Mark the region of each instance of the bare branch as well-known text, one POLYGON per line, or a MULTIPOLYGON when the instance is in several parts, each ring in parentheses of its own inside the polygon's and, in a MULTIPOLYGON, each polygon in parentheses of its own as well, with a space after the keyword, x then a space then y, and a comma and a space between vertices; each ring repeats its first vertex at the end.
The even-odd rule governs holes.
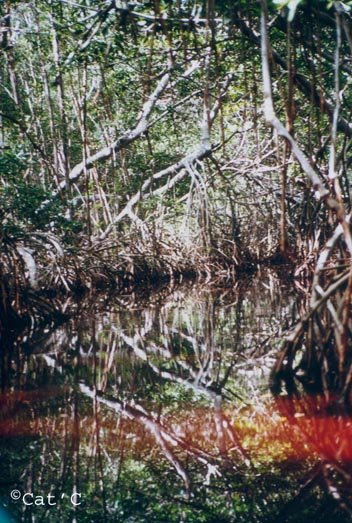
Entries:
POLYGON ((277 117, 275 112, 272 95, 270 68, 269 67, 269 45, 267 31, 266 8, 266 1, 262 0, 261 27, 261 49, 262 67, 263 83, 264 105, 264 115, 267 123, 273 127, 277 131, 278 135, 283 137, 290 143, 293 153, 311 182, 314 190, 318 193, 321 198, 325 198, 329 195, 329 191, 321 181, 318 175, 310 164, 308 159, 285 127, 277 117))
MULTIPOLYGON (((212 152, 218 148, 218 145, 212 145, 207 141, 203 144, 203 126, 201 129, 201 144, 191 153, 185 156, 179 161, 151 176, 143 184, 140 190, 132 196, 125 206, 113 221, 99 237, 99 240, 104 240, 112 231, 115 225, 122 220, 125 216, 130 214, 132 209, 142 198, 145 192, 151 187, 153 182, 162 178, 173 176, 173 178, 162 188, 157 189, 148 194, 153 195, 162 193, 172 187, 186 175, 189 169, 189 166, 210 156, 212 152)), ((226 93, 229 85, 232 79, 232 75, 227 75, 222 92, 219 98, 214 104, 212 109, 209 114, 209 120, 211 126, 214 121, 220 108, 221 100, 226 93)), ((202 120, 202 127, 204 123, 202 120)))
MULTIPOLYGON (((171 76, 170 69, 168 72, 164 74, 153 92, 143 106, 136 125, 134 129, 127 131, 110 145, 97 152, 75 166, 69 174, 70 182, 75 182, 85 170, 90 168, 97 163, 107 160, 115 153, 127 146, 136 140, 147 131, 149 124, 149 118, 157 101, 165 90, 170 82, 171 76)), ((66 181, 62 181, 59 186, 60 191, 66 189, 66 181)))
MULTIPOLYGON (((314 85, 308 81, 305 77, 297 72, 292 79, 302 93, 306 95, 309 100, 317 107, 319 107, 331 119, 333 118, 334 108, 333 104, 326 99, 321 92, 318 92, 314 85)), ((234 22, 244 35, 251 41, 260 47, 261 38, 260 35, 253 30, 239 15, 234 20, 234 22)), ((351 138, 352 136, 352 124, 340 115, 338 121, 338 130, 342 132, 351 138)), ((272 50, 272 55, 273 59, 280 67, 286 71, 288 71, 288 66, 287 61, 283 58, 274 50, 272 50)))

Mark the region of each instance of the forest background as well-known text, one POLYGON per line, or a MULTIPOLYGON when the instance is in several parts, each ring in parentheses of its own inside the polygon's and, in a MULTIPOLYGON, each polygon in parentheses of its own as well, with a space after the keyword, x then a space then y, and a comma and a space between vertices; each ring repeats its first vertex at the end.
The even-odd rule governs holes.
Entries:
MULTIPOLYGON (((352 1, 303 0, 243 1, 7 0, 0 2, 0 336, 2 460, 5 464, 0 499, 7 511, 18 510, 19 517, 46 520, 49 512, 25 511, 8 497, 12 487, 39 491, 85 492, 80 521, 126 519, 145 521, 293 521, 343 521, 352 514, 351 491, 352 320, 351 141, 352 1), (321 496, 325 488, 332 503, 321 496), (193 486, 201 488, 193 499, 193 486)), ((62 512, 50 512, 62 522, 73 507, 62 504, 62 512)))
POLYGON ((348 314, 352 284, 350 265, 352 242, 349 222, 351 162, 351 57, 352 47, 351 2, 303 1, 213 1, 171 1, 135 2, 90 0, 4 1, 1 6, 0 169, 1 315, 3 324, 38 314, 43 316, 55 312, 47 299, 48 294, 81 292, 149 283, 161 279, 179 280, 186 276, 232 278, 263 263, 289 264, 289 272, 297 278, 311 277, 312 313, 327 309, 327 323, 336 326, 337 343, 346 348, 349 335, 348 314), (330 297, 340 292, 334 305, 330 297))

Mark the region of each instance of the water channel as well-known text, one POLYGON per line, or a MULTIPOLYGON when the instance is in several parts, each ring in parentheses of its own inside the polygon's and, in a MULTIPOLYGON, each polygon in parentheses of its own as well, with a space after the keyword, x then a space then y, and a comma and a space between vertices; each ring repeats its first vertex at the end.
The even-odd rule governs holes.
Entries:
POLYGON ((147 296, 129 295, 106 298, 98 297, 87 306, 78 307, 76 316, 63 325, 3 337, 1 350, 0 477, 0 522, 31 522, 216 523, 235 522, 342 522, 350 520, 347 486, 352 453, 350 417, 340 413, 329 416, 315 398, 303 403, 289 398, 283 393, 275 399, 269 390, 270 376, 280 348, 284 332, 298 317, 307 293, 276 273, 264 271, 255 276, 224 286, 188 283, 173 289, 165 288, 147 296))

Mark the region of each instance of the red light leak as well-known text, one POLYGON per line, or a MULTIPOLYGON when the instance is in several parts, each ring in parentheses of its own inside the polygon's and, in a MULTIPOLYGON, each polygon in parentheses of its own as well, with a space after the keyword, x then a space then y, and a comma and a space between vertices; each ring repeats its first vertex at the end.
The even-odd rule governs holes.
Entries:
POLYGON ((289 430, 297 436, 299 436, 299 440, 294 445, 298 456, 303 445, 304 445, 310 454, 317 454, 321 459, 331 461, 339 461, 347 463, 352 463, 352 410, 342 403, 337 397, 311 396, 303 396, 301 397, 277 397, 276 404, 278 410, 285 419, 289 430))
MULTIPOLYGON (((251 453, 262 453, 267 449, 272 459, 302 461, 312 454, 326 460, 338 460, 342 462, 352 462, 352 413, 347 413, 345 408, 334 398, 325 398, 320 396, 292 397, 281 396, 259 411, 255 407, 236 414, 227 404, 225 414, 227 422, 237 434, 243 446, 251 453)), ((6 392, 0 396, 0 436, 25 436, 54 435, 67 418, 66 429, 73 434, 78 429, 89 436, 94 419, 93 415, 84 417, 77 428, 72 417, 72 408, 53 414, 53 409, 47 401, 63 395, 63 388, 49 388, 29 391, 6 392), (46 414, 42 415, 35 414, 39 410, 45 409, 46 414)), ((187 411, 183 406, 181 410, 161 419, 164 426, 182 440, 216 453, 218 452, 216 425, 212 408, 191 408, 187 411)), ((124 419, 125 432, 134 435, 139 441, 136 446, 145 446, 147 440, 143 438, 143 432, 136 421, 124 419)), ((100 427, 105 429, 105 439, 111 439, 117 431, 116 421, 107 418, 100 413, 100 427)), ((228 448, 232 447, 228 441, 228 448)))
POLYGON ((8 436, 39 435, 43 433, 39 426, 41 420, 47 424, 49 418, 44 416, 40 417, 36 415, 35 411, 42 407, 48 410, 47 401, 53 398, 64 395, 64 390, 59 387, 51 387, 27 391, 8 391, 0 394, 0 436, 8 436))

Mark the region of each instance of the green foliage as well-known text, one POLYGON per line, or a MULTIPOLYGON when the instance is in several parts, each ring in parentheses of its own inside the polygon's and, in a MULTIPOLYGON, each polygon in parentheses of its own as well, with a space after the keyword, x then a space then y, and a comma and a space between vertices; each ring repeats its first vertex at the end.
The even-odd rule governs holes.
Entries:
MULTIPOLYGON (((211 159, 198 161, 168 190, 166 177, 155 178, 134 208, 139 218, 146 221, 157 219, 160 212, 166 234, 178 234, 183 238, 214 236, 203 244, 233 239, 233 231, 242 229, 244 239, 251 249, 268 245, 263 240, 268 233, 276 239, 280 212, 277 195, 280 191, 280 151, 274 152, 264 166, 272 169, 261 192, 250 170, 240 172, 238 166, 251 161, 259 162, 262 149, 271 136, 262 119, 261 61, 257 33, 261 7, 258 1, 216 1, 212 14, 206 5, 193 0, 185 2, 142 2, 124 9, 106 2, 40 2, 10 2, 9 12, 16 31, 12 44, 0 58, 2 78, 0 93, 1 130, 5 145, 11 152, 0 156, 2 226, 30 232, 36 229, 54 229, 69 238, 72 232, 80 232, 78 239, 86 242, 85 231, 97 237, 151 177, 185 157, 199 146, 205 98, 211 109, 217 104, 228 75, 232 78, 210 133, 210 143, 220 145, 211 159), (143 106, 171 64, 171 83, 158 98, 149 119, 150 128, 136 140, 118 151, 106 161, 96 162, 93 169, 82 173, 72 188, 72 195, 52 198, 51 194, 68 176, 67 172, 80 164, 85 155, 97 153, 137 126, 143 106), (76 222, 65 219, 71 212, 71 196, 75 204, 76 222), (151 194, 161 187, 166 187, 161 198, 151 194), (177 224, 188 229, 181 235, 177 229, 177 224), (261 207, 256 214, 252 212, 254 202, 261 207), (192 74, 184 74, 196 64, 192 74), (214 17, 209 26, 207 16, 214 17), (87 203, 88 192, 93 204, 87 203), (250 233, 257 230, 257 239, 250 233)), ((324 174, 328 155, 331 116, 323 113, 318 98, 325 99, 333 106, 334 88, 333 57, 336 42, 331 1, 271 0, 269 6, 271 48, 283 59, 287 61, 287 23, 277 12, 282 9, 290 21, 299 21, 299 30, 291 31, 294 79, 299 81, 290 94, 285 67, 279 62, 272 70, 274 104, 279 118, 286 121, 289 93, 294 102, 294 136, 301 147, 312 159, 317 150, 317 168, 324 174), (326 16, 319 19, 310 5, 326 16), (299 86, 302 80, 309 83, 303 92, 299 86), (319 50, 315 36, 320 31, 319 50), (317 93, 313 104, 313 90, 317 93)), ((349 48, 345 40, 341 47, 341 105, 338 114, 348 120, 351 97, 348 88, 349 74, 343 55, 349 48)), ((301 214, 288 205, 288 223, 296 224, 301 214)), ((122 235, 131 229, 130 217, 127 213, 118 229, 122 235)), ((288 194, 299 194, 294 177, 288 176, 288 194)), ((338 158, 342 158, 343 141, 337 138, 338 158)), ((347 11, 351 4, 339 2, 340 8, 347 11)))
POLYGON ((24 231, 37 230, 57 229, 66 232, 76 232, 81 230, 82 224, 78 221, 66 219, 64 215, 64 208, 62 204, 59 200, 53 200, 48 206, 47 202, 51 197, 51 193, 41 185, 30 179, 24 177, 27 164, 26 156, 20 153, 6 152, 0 158, 0 171, 2 175, 2 182, 0 186, 0 195, 1 231, 13 236, 19 236, 26 232, 24 231))
POLYGON ((5 182, 7 181, 14 182, 24 171, 26 167, 26 156, 22 153, 16 153, 7 151, 0 154, 0 170, 1 176, 5 182))

